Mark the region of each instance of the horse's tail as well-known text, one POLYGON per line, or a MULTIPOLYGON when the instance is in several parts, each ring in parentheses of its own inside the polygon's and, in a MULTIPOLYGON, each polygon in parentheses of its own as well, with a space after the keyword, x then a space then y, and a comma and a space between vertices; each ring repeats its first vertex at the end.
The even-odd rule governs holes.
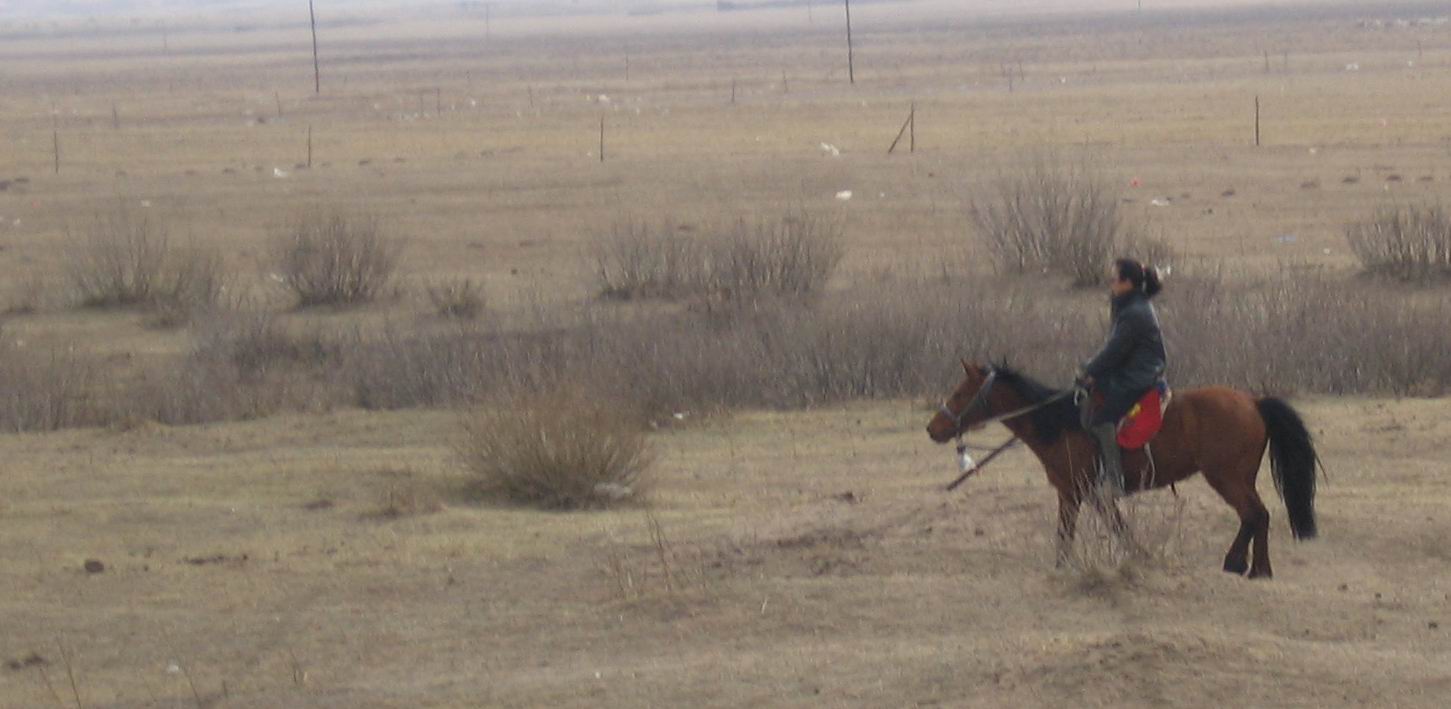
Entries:
POLYGON ((1311 435, 1298 411, 1282 400, 1270 397, 1257 400, 1257 408, 1267 428, 1269 456, 1274 483, 1286 507, 1293 536, 1299 540, 1314 538, 1317 533, 1314 505, 1317 468, 1322 467, 1311 435))

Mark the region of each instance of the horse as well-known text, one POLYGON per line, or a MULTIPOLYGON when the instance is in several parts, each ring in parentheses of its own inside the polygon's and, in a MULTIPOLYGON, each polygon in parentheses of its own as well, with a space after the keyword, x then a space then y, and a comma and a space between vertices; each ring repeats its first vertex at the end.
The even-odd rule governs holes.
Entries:
MULTIPOLYGON (((1223 571, 1264 580, 1273 576, 1268 547, 1270 515, 1256 490, 1256 482, 1267 448, 1275 487, 1286 507, 1292 535, 1298 540, 1312 539, 1318 534, 1314 506, 1317 470, 1323 469, 1311 435, 1298 411, 1279 398, 1255 396, 1222 386, 1176 391, 1165 412, 1162 428, 1146 451, 1124 451, 1125 492, 1129 494, 1175 484, 1198 473, 1238 515, 1241 525, 1223 561, 1223 571)), ((964 379, 929 422, 927 431, 932 441, 942 444, 994 422, 1000 422, 1037 457, 1058 494, 1057 556, 1060 567, 1067 561, 1081 505, 1095 487, 1099 454, 1095 441, 1083 428, 1073 392, 1052 389, 1004 364, 986 367, 963 361, 964 379)), ((1106 504, 1114 528, 1121 531, 1123 523, 1115 504, 1106 504)))

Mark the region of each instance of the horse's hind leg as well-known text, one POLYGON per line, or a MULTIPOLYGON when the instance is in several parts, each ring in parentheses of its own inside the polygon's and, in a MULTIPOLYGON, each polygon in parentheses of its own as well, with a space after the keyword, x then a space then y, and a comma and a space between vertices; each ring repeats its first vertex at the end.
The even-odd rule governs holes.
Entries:
POLYGON ((1253 487, 1253 476, 1227 476, 1218 470, 1213 471, 1205 470, 1205 477, 1210 486, 1237 512, 1241 522, 1238 532, 1224 560, 1224 571, 1241 575, 1248 571, 1251 578, 1269 577, 1271 573, 1267 548, 1269 514, 1253 487), (1249 547, 1252 540, 1256 542, 1253 566, 1249 562, 1249 547))
POLYGON ((1270 516, 1268 511, 1255 489, 1250 487, 1249 494, 1249 504, 1256 526, 1253 542, 1253 559, 1249 573, 1249 578, 1271 578, 1273 574, 1268 551, 1269 522, 1270 516))

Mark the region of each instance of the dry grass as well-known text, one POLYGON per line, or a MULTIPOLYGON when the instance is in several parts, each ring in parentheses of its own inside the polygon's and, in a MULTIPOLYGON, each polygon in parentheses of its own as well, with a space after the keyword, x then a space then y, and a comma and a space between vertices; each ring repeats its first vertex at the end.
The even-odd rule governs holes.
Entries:
MULTIPOLYGON (((1066 292, 1010 277, 966 283, 897 279, 887 293, 869 287, 839 291, 826 301, 766 300, 724 310, 645 313, 609 305, 540 312, 538 325, 483 323, 389 325, 376 332, 332 331, 310 322, 287 325, 279 315, 262 311, 216 311, 196 330, 194 350, 133 383, 104 383, 97 378, 66 379, 69 393, 119 403, 114 414, 180 424, 351 406, 378 409, 469 406, 506 392, 550 392, 581 377, 655 421, 741 408, 804 408, 849 400, 936 396, 951 382, 958 357, 993 362, 1003 358, 1051 383, 1069 380, 1069 352, 1090 353, 1103 338, 1101 296, 1066 292)), ((1451 367, 1439 355, 1451 342, 1442 324, 1451 308, 1449 296, 1427 292, 1414 299, 1364 298, 1359 281, 1300 274, 1253 280, 1192 272, 1172 278, 1159 304, 1172 357, 1171 377, 1178 386, 1221 384, 1256 391, 1434 396, 1451 390, 1451 367)), ((43 408, 51 398, 42 387, 23 390, 43 408)), ((100 414, 56 420, 106 423, 105 408, 100 414)))
POLYGON ((802 297, 822 292, 845 254, 840 226, 801 210, 778 220, 749 222, 742 219, 726 225, 696 229, 666 221, 658 228, 639 223, 616 224, 609 236, 600 239, 593 255, 601 294, 612 299, 675 299, 695 297, 753 300, 765 297, 802 297))
POLYGON ((640 514, 648 540, 647 545, 632 545, 612 536, 599 567, 617 600, 637 604, 650 604, 697 600, 712 593, 712 576, 707 568, 706 555, 697 549, 683 550, 671 540, 658 516, 647 508, 640 514))
POLYGON ((485 302, 482 287, 473 280, 465 278, 442 281, 430 284, 425 288, 428 299, 436 314, 441 317, 466 320, 475 320, 485 312, 485 302))
MULTIPOLYGON (((765 687, 780 703, 887 704, 904 696, 970 697, 1000 673, 985 705, 1114 704, 1151 693, 1191 707, 1213 693, 1274 692, 1288 681, 1318 705, 1418 704, 1442 679, 1447 658, 1444 546, 1430 518, 1442 507, 1443 443, 1451 428, 1446 401, 1317 400, 1302 403, 1334 468, 1323 541, 1293 544, 1276 501, 1271 540, 1277 578, 1266 583, 1227 576, 1218 567, 1239 523, 1228 507, 1198 479, 1180 485, 1184 531, 1163 565, 1143 565, 1093 591, 1051 566, 1056 497, 1030 456, 1015 450, 954 496, 939 491, 953 471, 950 448, 931 446, 920 429, 930 413, 902 400, 787 413, 748 412, 702 427, 651 434, 662 455, 651 505, 663 545, 636 506, 582 514, 551 514, 507 506, 461 504, 385 523, 363 513, 382 508, 386 487, 373 471, 446 469, 457 414, 344 412, 199 428, 0 437, 0 505, 12 588, 0 601, 8 641, 0 661, 42 652, 57 690, 70 691, 52 638, 90 638, 72 656, 87 707, 149 702, 147 683, 164 706, 193 702, 184 676, 165 672, 170 659, 189 665, 204 699, 226 679, 234 702, 262 705, 451 704, 614 706, 752 703, 765 687), (195 566, 183 559, 244 554, 252 560, 195 566), (86 576, 77 567, 85 557, 105 561, 107 573, 86 576), (340 501, 334 509, 304 510, 322 491, 340 501), (1279 658, 1251 671, 1245 653, 1279 658), (127 450, 99 465, 100 450, 127 450), (177 595, 157 604, 158 585, 177 595), (1368 667, 1347 671, 1347 656, 1368 667), (887 663, 901 671, 872 674, 887 663)), ((34 668, 0 686, 6 706, 53 706, 34 668)))
POLYGON ((591 396, 581 391, 561 388, 553 391, 515 395, 489 408, 481 408, 469 416, 457 449, 465 466, 475 476, 484 494, 504 501, 550 509, 596 508, 638 501, 648 493, 654 454, 636 419, 628 415, 629 402, 591 396))
POLYGON ((364 516, 387 520, 394 520, 421 515, 438 513, 444 510, 445 506, 438 491, 431 486, 415 472, 410 470, 385 470, 376 474, 385 481, 376 506, 364 516))
MULTIPOLYGON (((5 660, 43 652, 58 696, 68 691, 53 638, 87 638, 71 657, 87 706, 185 705, 227 680, 231 704, 251 706, 1046 705, 1222 704, 1257 695, 1326 706, 1433 703, 1446 686, 1444 535, 1438 527, 1446 430, 1444 401, 1344 399, 1303 402, 1334 470, 1321 543, 1291 545, 1278 510, 1272 542, 1279 576, 1267 586, 1221 575, 1218 564, 1238 522, 1203 484, 1183 485, 1185 534, 1169 563, 1101 595, 1066 591, 1050 569, 1054 496, 1020 451, 954 498, 939 494, 952 456, 922 439, 923 410, 897 397, 941 397, 959 357, 1007 356, 1053 383, 1103 338, 1102 294, 1065 292, 1058 277, 991 278, 985 257, 958 271, 970 197, 1026 145, 1120 176, 1123 221, 1165 238, 1190 263, 1214 263, 1220 277, 1171 278, 1161 301, 1178 386, 1216 382, 1314 392, 1436 393, 1447 383, 1444 293, 1377 282, 1368 299, 1342 229, 1385 200, 1434 200, 1445 124, 1424 99, 1451 91, 1435 27, 1356 24, 1428 13, 1396 4, 1178 11, 1165 0, 1131 18, 1105 0, 1034 12, 941 0, 861 5, 857 84, 843 80, 840 23, 817 6, 716 14, 664 0, 657 15, 624 15, 628 4, 580 0, 581 17, 523 17, 535 3, 494 3, 491 31, 471 4, 341 5, 326 12, 321 96, 306 85, 306 26, 260 13, 168 19, 169 54, 150 19, 4 26, 6 166, 0 180, 0 282, 65 283, 70 265, 57 234, 121 194, 153 203, 173 235, 197 235, 233 264, 269 272, 272 219, 325 204, 364 204, 410 244, 395 277, 414 284, 468 278, 488 285, 488 318, 441 320, 428 300, 377 298, 369 307, 273 315, 285 340, 154 329, 138 309, 55 309, 60 297, 8 298, 28 315, 6 320, 7 337, 31 355, 0 380, 0 395, 45 403, 29 372, 56 351, 95 371, 72 422, 128 413, 143 425, 0 438, 0 561, 8 571, 0 612, 5 660), (588 376, 660 417, 725 407, 736 413, 649 434, 662 454, 650 500, 659 535, 631 508, 565 515, 506 505, 456 505, 427 516, 426 487, 373 485, 359 473, 450 467, 456 411, 358 412, 350 406, 464 406, 511 388, 545 391, 563 377, 588 376), (601 302, 587 239, 628 216, 721 227, 688 236, 710 240, 799 208, 840 226, 844 255, 823 296, 601 302), (709 567, 713 603, 670 602, 698 562, 709 567), (917 152, 884 155, 913 98, 917 100, 917 152), (1249 141, 1250 97, 1262 97, 1265 146, 1249 141), (591 155, 601 115, 608 121, 609 161, 591 155), (1267 75, 1261 54, 1282 45, 1292 52, 1267 75), (639 580, 637 602, 623 602, 615 577, 639 580), (143 422, 255 421, 172 429, 143 422), (295 170, 312 126, 313 169, 295 170), (1021 59, 1011 94, 998 67, 1021 59), (53 128, 64 146, 57 176, 49 147, 53 128), (629 575, 600 576, 613 551, 629 575), (84 559, 105 560, 105 574, 82 574, 84 559), (364 510, 406 515, 381 525, 364 510), (322 493, 337 509, 303 509, 322 493)), ((0 686, 0 705, 56 706, 33 669, 0 686)))

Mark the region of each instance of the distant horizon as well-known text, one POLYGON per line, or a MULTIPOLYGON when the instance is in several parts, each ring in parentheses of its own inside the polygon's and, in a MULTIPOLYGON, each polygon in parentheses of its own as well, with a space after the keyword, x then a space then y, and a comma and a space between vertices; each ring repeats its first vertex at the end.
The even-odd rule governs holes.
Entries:
MULTIPOLYGON (((306 0, 0 0, 0 22, 51 20, 124 19, 129 18, 148 19, 181 13, 188 17, 222 17, 239 14, 306 7, 306 0)), ((427 7, 454 7, 491 5, 498 16, 550 14, 536 11, 550 6, 589 13, 626 14, 648 14, 661 11, 715 8, 715 0, 318 0, 318 4, 335 13, 368 13, 395 9, 427 7)), ((1138 0, 960 0, 948 3, 937 0, 858 0, 862 5, 895 2, 912 5, 953 5, 966 9, 994 12, 1097 11, 1136 7, 1138 0)), ((1357 5, 1353 0, 1144 0, 1145 9, 1222 8, 1262 5, 1357 5)), ((737 0, 737 4, 749 6, 760 2, 776 9, 794 2, 805 5, 808 0, 737 0)), ((842 0, 811 0, 818 10, 840 4, 842 0)), ((1384 8, 1384 4, 1360 3, 1370 13, 1384 8)), ((1434 5, 1430 0, 1409 0, 1409 4, 1434 5)))

